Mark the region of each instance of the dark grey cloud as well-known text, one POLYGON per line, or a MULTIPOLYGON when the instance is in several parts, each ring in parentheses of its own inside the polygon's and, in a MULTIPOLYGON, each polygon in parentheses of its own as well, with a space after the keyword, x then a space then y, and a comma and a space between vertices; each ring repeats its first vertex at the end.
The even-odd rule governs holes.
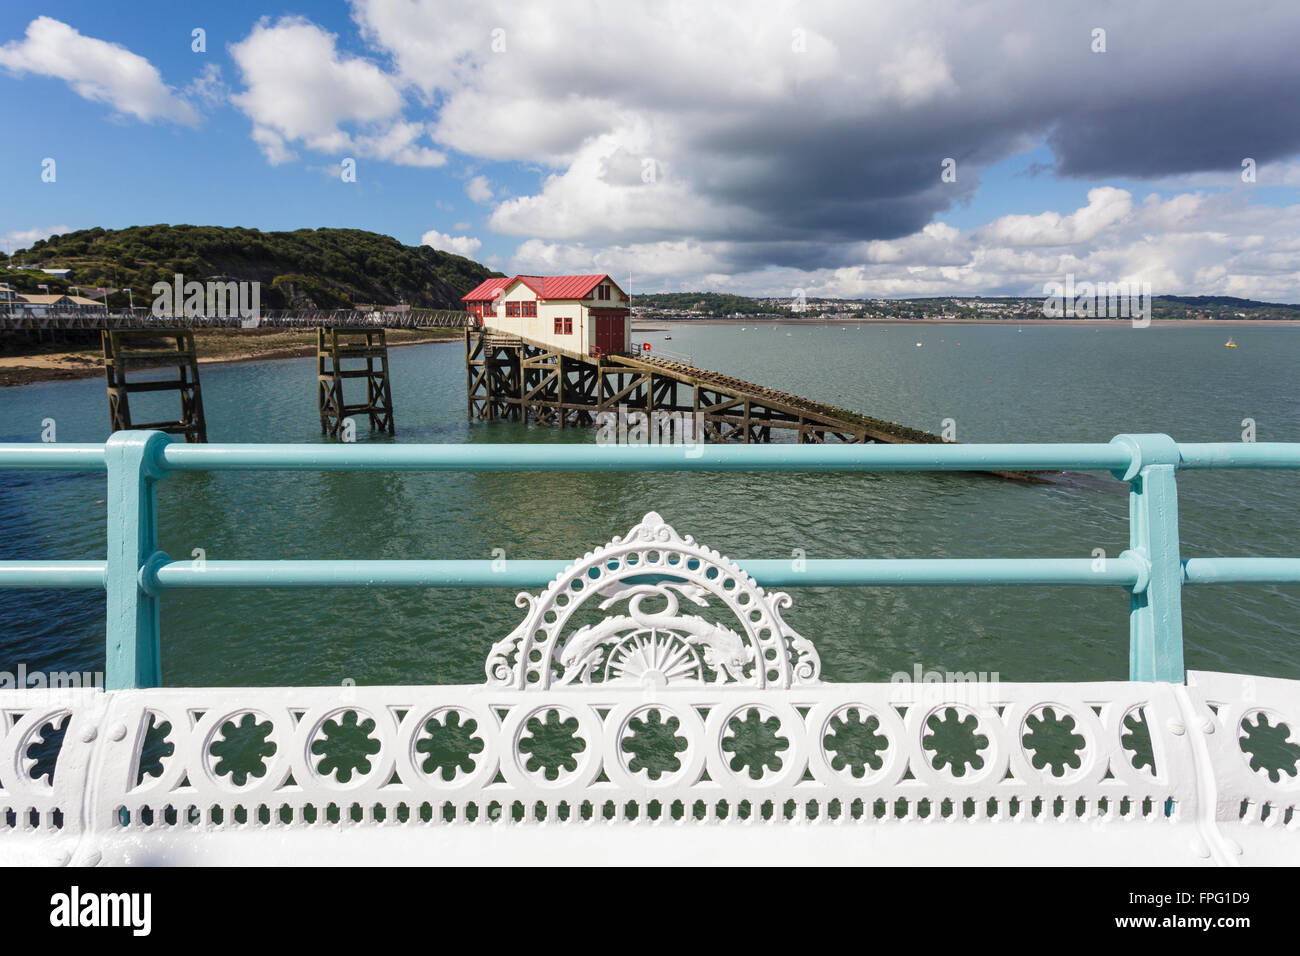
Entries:
POLYGON ((1188 173, 1238 170, 1243 156, 1269 163, 1300 154, 1300 2, 1271 0, 1236 7, 1218 0, 1165 0, 1131 4, 1066 4, 1027 0, 975 5, 964 0, 881 0, 870 5, 808 2, 784 7, 766 2, 626 2, 595 12, 584 3, 559 1, 533 13, 493 0, 464 9, 449 3, 415 9, 402 0, 352 0, 357 20, 408 81, 452 104, 471 95, 474 111, 449 109, 439 115, 437 135, 445 145, 470 153, 483 149, 484 115, 496 108, 518 118, 521 129, 506 148, 490 143, 493 157, 546 163, 560 182, 540 186, 533 202, 493 218, 495 229, 557 242, 625 243, 688 239, 727 244, 736 267, 833 265, 846 245, 910 236, 978 191, 980 168, 1046 142, 1054 161, 1038 172, 1104 183, 1108 177, 1153 179, 1188 173), (592 201, 583 221, 583 175, 634 191, 641 157, 653 157, 684 190, 664 192, 676 206, 666 215, 639 202, 592 201), (482 41, 495 24, 507 24, 513 53, 492 57, 482 41), (951 156, 958 164, 957 183, 940 182, 940 163, 951 156), (805 31, 807 49, 795 51, 791 36, 805 31), (567 142, 552 135, 556 128, 575 130, 567 142))

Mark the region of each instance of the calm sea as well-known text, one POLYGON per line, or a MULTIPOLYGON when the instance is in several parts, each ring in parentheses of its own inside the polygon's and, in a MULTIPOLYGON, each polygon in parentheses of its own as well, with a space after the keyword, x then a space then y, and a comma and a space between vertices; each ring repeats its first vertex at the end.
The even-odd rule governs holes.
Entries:
MULTIPOLYGON (((1102 476, 1034 488, 981 476, 804 474, 326 474, 173 475, 160 491, 162 548, 177 559, 202 549, 207 558, 490 558, 497 547, 511 558, 575 558, 656 510, 680 530, 736 558, 788 558, 799 548, 809 557, 1090 556, 1097 547, 1117 556, 1128 544, 1125 486, 1102 476)), ((636 338, 691 356, 696 364, 935 432, 951 418, 960 441, 1104 441, 1121 432, 1163 431, 1186 441, 1239 441, 1246 418, 1254 420, 1259 440, 1300 441, 1300 328, 1235 327, 1236 350, 1222 348, 1229 332, 1213 328, 928 325, 762 326, 676 324, 670 331, 638 332, 636 338)), ((169 592, 162 615, 164 684, 203 685, 480 682, 486 649, 520 620, 511 590, 169 592)), ((1119 589, 795 588, 787 621, 817 644, 829 680, 881 680, 912 669, 997 672, 1003 680, 1125 679, 1128 595, 1119 589)), ((1293 473, 1197 472, 1180 476, 1183 555, 1293 556, 1300 552, 1300 502, 1293 473)), ((1300 589, 1263 586, 1190 588, 1184 595, 1188 666, 1300 678, 1300 589)), ((0 473, 0 558, 103 559, 105 477, 91 474, 0 473)), ((203 389, 211 441, 319 442, 313 358, 203 367, 203 389)), ((397 348, 391 353, 398 442, 591 442, 594 432, 466 422, 462 349, 458 343, 397 348)), ((76 591, 1 591, 0 670, 102 670, 104 596, 76 591)), ((101 441, 108 435, 104 383, 94 379, 0 389, 0 441, 38 441, 44 419, 54 419, 59 441, 101 441)), ((150 406, 133 398, 136 415, 151 415, 150 406)))

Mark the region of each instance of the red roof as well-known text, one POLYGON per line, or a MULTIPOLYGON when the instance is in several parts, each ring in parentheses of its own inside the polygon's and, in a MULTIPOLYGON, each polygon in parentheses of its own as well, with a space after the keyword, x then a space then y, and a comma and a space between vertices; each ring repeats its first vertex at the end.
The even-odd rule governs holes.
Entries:
POLYGON ((547 279, 544 277, 528 275, 517 275, 510 281, 521 281, 540 298, 546 298, 543 292, 547 279))
POLYGON ((504 277, 487 279, 462 297, 462 301, 490 301, 514 279, 504 277))
POLYGON ((582 275, 545 277, 542 281, 543 285, 542 298, 547 299, 582 299, 603 280, 608 276, 604 274, 598 275, 582 275))
POLYGON ((490 301, 497 292, 504 289, 517 280, 522 282, 541 299, 562 300, 583 299, 601 282, 610 277, 606 274, 593 275, 543 276, 519 275, 509 279, 489 279, 464 296, 462 301, 490 301))

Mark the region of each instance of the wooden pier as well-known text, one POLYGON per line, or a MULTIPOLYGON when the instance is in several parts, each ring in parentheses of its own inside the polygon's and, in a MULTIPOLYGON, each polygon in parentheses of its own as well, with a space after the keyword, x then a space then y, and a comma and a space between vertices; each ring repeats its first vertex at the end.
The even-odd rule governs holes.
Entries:
POLYGON ((184 436, 187 442, 207 442, 206 429, 194 336, 190 330, 145 331, 108 330, 101 332, 111 431, 151 429, 184 436), (129 396, 134 393, 174 391, 179 394, 180 416, 177 420, 133 423, 129 396), (129 380, 128 371, 137 372, 150 369, 176 369, 175 378, 129 380))
POLYGON ((318 328, 318 400, 322 433, 338 439, 348 416, 364 414, 368 417, 371 430, 384 431, 392 435, 395 430, 385 331, 382 327, 318 328), (347 404, 344 383, 350 379, 365 379, 367 399, 362 403, 347 404))
POLYGON ((941 437, 675 361, 643 355, 584 356, 508 335, 468 328, 465 336, 468 405, 470 418, 529 421, 560 426, 593 426, 597 414, 622 407, 640 412, 676 412, 701 415, 706 442, 768 443, 780 432, 791 433, 798 443, 850 442, 941 443, 941 437))
MULTIPOLYGON (((563 427, 589 427, 597 424, 597 415, 623 409, 647 414, 681 413, 700 423, 705 443, 768 443, 785 439, 807 444, 840 443, 943 444, 938 435, 822 403, 673 360, 642 354, 583 355, 503 333, 471 328, 465 332, 468 413, 471 419, 524 421, 563 427)), ((1032 473, 994 471, 990 473, 1033 484, 1047 480, 1032 473)))

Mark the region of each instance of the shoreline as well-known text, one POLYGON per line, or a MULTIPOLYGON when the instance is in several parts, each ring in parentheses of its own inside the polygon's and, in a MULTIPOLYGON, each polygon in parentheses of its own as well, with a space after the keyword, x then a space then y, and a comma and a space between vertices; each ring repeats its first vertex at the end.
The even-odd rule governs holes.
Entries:
MULTIPOLYGON (((0 388, 57 381, 70 381, 102 376, 105 371, 98 347, 41 352, 25 355, 0 355, 0 388)), ((304 341, 281 342, 268 345, 261 350, 220 352, 197 357, 199 366, 302 358, 315 356, 314 332, 276 332, 271 334, 299 338, 304 341), (305 340, 310 335, 312 342, 305 340)), ((461 335, 450 336, 437 331, 389 330, 388 348, 396 348, 415 345, 461 342, 461 335), (394 334, 400 334, 400 339, 392 340, 394 334)), ((200 330, 196 335, 196 347, 201 353, 205 340, 209 346, 233 335, 247 334, 236 330, 200 330)), ((257 339, 271 336, 247 337, 244 347, 256 343, 257 339)))
MULTIPOLYGON (((693 326, 739 326, 753 329, 762 326, 933 325, 1015 326, 1130 327, 1129 319, 944 319, 940 318, 908 319, 854 318, 850 319, 768 319, 712 317, 696 319, 664 318, 643 321, 656 323, 651 326, 632 328, 633 333, 663 332, 693 326)), ((103 361, 98 348, 41 351, 24 355, 0 355, 0 388, 90 378, 103 374, 103 361)), ((265 335, 250 336, 242 330, 199 330, 195 343, 200 347, 226 344, 222 341, 241 342, 241 349, 275 335, 296 340, 267 344, 263 349, 220 351, 198 357, 199 365, 283 360, 315 356, 314 332, 268 330, 265 335)), ((1146 328, 1263 327, 1300 327, 1300 319, 1253 320, 1252 319, 1175 319, 1153 320, 1146 328)), ((461 341, 460 329, 452 336, 441 330, 389 330, 389 348, 461 341)))
MULTIPOLYGON (((827 326, 859 324, 892 325, 943 325, 966 326, 975 325, 1101 327, 1107 326, 1128 327, 1132 325, 1129 319, 1052 319, 1042 318, 1020 319, 944 319, 940 318, 908 319, 853 318, 845 319, 794 319, 720 318, 697 319, 665 318, 653 320, 677 327, 685 326, 728 325, 758 326, 767 325, 800 326, 827 326)), ((1235 319, 1153 319, 1146 328, 1209 327, 1300 327, 1300 319, 1235 319)))

